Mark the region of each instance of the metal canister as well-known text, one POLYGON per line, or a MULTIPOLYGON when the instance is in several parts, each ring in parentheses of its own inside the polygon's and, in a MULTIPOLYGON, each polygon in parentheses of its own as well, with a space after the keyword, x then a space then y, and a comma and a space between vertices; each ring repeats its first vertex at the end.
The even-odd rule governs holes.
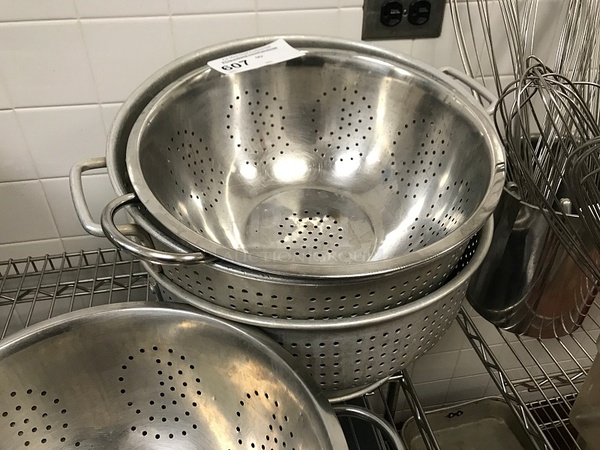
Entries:
MULTIPOLYGON (((538 338, 557 337, 572 333, 580 326, 598 292, 597 284, 588 278, 569 254, 539 208, 523 202, 510 187, 505 188, 494 217, 495 231, 488 255, 470 283, 467 298, 476 311, 491 323, 505 330, 538 338)), ((573 221, 574 228, 583 234, 585 230, 584 224, 577 215, 569 215, 568 220, 573 221)))

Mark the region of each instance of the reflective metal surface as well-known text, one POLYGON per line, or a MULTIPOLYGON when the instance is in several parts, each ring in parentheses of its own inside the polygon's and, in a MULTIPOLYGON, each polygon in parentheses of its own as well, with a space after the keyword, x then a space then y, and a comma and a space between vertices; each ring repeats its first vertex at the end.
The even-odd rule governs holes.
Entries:
MULTIPOLYGON (((293 319, 335 319, 356 317, 388 310, 414 302, 443 285, 447 278, 446 273, 452 270, 454 264, 427 264, 418 270, 400 274, 386 274, 349 280, 342 283, 338 280, 311 280, 277 276, 271 276, 231 265, 217 262, 209 264, 188 266, 162 266, 163 273, 172 283, 192 294, 217 305, 236 311, 267 317, 293 319)), ((452 253, 452 261, 458 261, 461 255, 452 253)))
MULTIPOLYGON (((145 208, 174 235, 191 246, 240 265, 278 274, 315 277, 360 276, 403 269, 444 255, 462 245, 482 226, 496 204, 504 178, 502 148, 484 110, 441 74, 385 52, 378 52, 377 58, 367 57, 362 46, 346 43, 346 49, 338 49, 336 40, 291 38, 287 40, 305 52, 302 58, 234 75, 220 75, 201 64, 158 94, 141 112, 128 137, 127 172, 145 208)), ((258 43, 247 39, 218 48, 222 54, 235 53, 258 43)))
MULTIPOLYGON (((410 270, 399 270, 387 276, 375 277, 354 277, 353 282, 331 276, 332 282, 325 279, 326 272, 320 263, 316 269, 321 277, 303 281, 296 277, 269 275, 256 271, 242 269, 239 265, 229 264, 224 261, 211 261, 201 264, 168 268, 165 273, 173 282, 192 294, 227 307, 254 313, 279 317, 308 318, 344 317, 378 311, 410 302, 441 286, 449 272, 462 253, 464 242, 445 251, 431 253, 429 259, 425 258, 432 247, 427 247, 411 254, 421 259, 418 266, 411 266, 410 270), (275 301, 264 302, 267 298, 275 301), (321 304, 317 309, 315 302, 321 304)), ((125 163, 126 144, 135 121, 147 105, 161 90, 185 74, 205 65, 207 61, 232 52, 230 45, 220 45, 188 55, 168 65, 139 87, 125 103, 118 113, 110 133, 107 150, 107 163, 112 184, 119 195, 133 191, 125 163)), ((416 64, 407 59, 373 47, 352 42, 301 37, 287 39, 291 44, 302 47, 320 45, 343 53, 360 52, 367 58, 394 62, 432 77, 442 77, 438 81, 446 86, 448 98, 471 102, 460 89, 438 72, 416 64)), ((189 248, 184 245, 147 211, 143 205, 127 208, 135 222, 143 226, 161 250, 189 254, 189 248)), ((82 214, 87 210, 83 196, 73 195, 74 203, 81 221, 88 230, 100 229, 99 224, 87 223, 85 219, 90 214, 82 214)), ((324 240, 341 256, 346 249, 350 255, 354 249, 338 236, 339 246, 324 240)), ((269 38, 261 38, 245 42, 249 49, 266 42, 269 38)), ((494 160, 503 160, 501 148, 493 147, 494 160)), ((461 227, 452 233, 457 238, 467 228, 461 227)), ((316 229, 308 230, 309 225, 305 222, 307 242, 308 231, 319 233, 316 229)), ((383 208, 381 217, 389 217, 390 212, 383 208)), ((497 191, 501 189, 500 177, 496 177, 497 191)), ((461 152, 452 158, 464 160, 461 152)), ((303 239, 295 244, 308 246, 303 239)), ((482 214, 491 213, 491 205, 488 212, 482 210, 482 214)), ((283 239, 289 238, 287 230, 283 239)), ((304 232, 303 225, 297 232, 304 232)), ((481 116, 485 115, 479 107, 481 116)), ((490 198, 494 197, 492 188, 490 198)), ((485 139, 494 139, 486 135, 485 139)))
MULTIPOLYGON (((156 302, 155 283, 140 266, 139 262, 126 253, 113 248, 109 249, 73 252, 56 255, 34 256, 0 262, 0 340, 42 321, 74 311, 106 304, 134 301, 156 302)), ((378 430, 380 420, 371 418, 367 411, 361 411, 361 419, 341 417, 337 414, 350 449, 389 449, 378 430)), ((384 392, 387 380, 366 387, 359 397, 353 398, 352 404, 369 410, 373 416, 378 407, 370 401, 375 397, 385 398, 384 392)), ((384 416, 391 424, 397 404, 390 402, 384 416)), ((404 389, 405 393, 418 402, 414 389, 404 389)), ((336 405, 336 411, 346 405, 336 405)), ((389 430, 381 430, 384 434, 389 434, 389 430)), ((347 400, 338 397, 339 402, 347 400)))
POLYGON ((384 433, 387 438, 393 445, 396 450, 405 450, 406 448, 395 427, 391 425, 383 419, 362 407, 360 407, 349 405, 338 405, 334 407, 335 412, 340 416, 353 417, 372 422, 377 425, 380 431, 384 433))
MULTIPOLYGON (((496 326, 515 333, 542 338, 563 336, 574 332, 582 322, 597 294, 597 289, 567 252, 559 239, 555 234, 540 209, 521 202, 506 189, 495 213, 496 219, 494 236, 490 250, 482 266, 474 275, 468 291, 468 299, 478 313, 496 326)), ((588 242, 590 253, 593 247, 592 241, 585 238, 584 226, 578 216, 570 216, 571 227, 581 233, 581 242, 588 242)))
MULTIPOLYGON (((480 443, 485 442, 485 447, 491 450, 536 450, 535 446, 530 441, 517 416, 513 415, 509 406, 499 397, 488 397, 457 404, 434 410, 428 411, 428 420, 436 435, 438 442, 443 449, 464 449, 469 448, 467 441, 480 443)), ((415 419, 411 418, 402 426, 402 436, 410 450, 426 450, 427 446, 419 432, 415 419)))
POLYGON ((183 305, 178 306, 142 303, 131 303, 96 307, 64 315, 23 330, 0 344, 0 425, 3 448, 123 448, 167 449, 308 448, 347 449, 341 428, 332 409, 312 381, 303 377, 286 364, 291 358, 258 332, 208 316, 183 305))
POLYGON ((470 277, 483 260, 489 246, 493 230, 490 220, 478 237, 479 243, 473 243, 465 253, 463 270, 443 286, 427 296, 403 306, 392 308, 386 311, 348 318, 313 320, 300 320, 263 317, 221 307, 189 293, 172 282, 148 263, 142 263, 160 286, 164 300, 187 303, 213 315, 237 322, 259 327, 278 342, 302 364, 330 397, 344 396, 345 391, 353 391, 394 374, 405 367, 436 344, 452 323, 464 299, 470 277))
MULTIPOLYGON (((278 276, 248 269, 215 258, 209 259, 204 263, 191 265, 163 266, 164 273, 175 284, 192 294, 219 305, 259 316, 281 317, 297 319, 354 317, 361 314, 369 314, 405 304, 417 299, 443 285, 448 274, 462 254, 457 247, 442 260, 426 261, 410 270, 348 279, 312 279, 278 276)), ((101 229, 100 225, 93 222, 85 200, 80 178, 76 183, 71 183, 73 203, 85 230, 101 229)), ((76 164, 71 171, 71 179, 80 177, 82 168, 92 166, 97 168, 101 158, 76 164)), ((155 235, 160 234, 159 228, 152 228, 150 232, 160 244, 161 240, 155 235)), ((164 245, 160 248, 173 248, 176 244, 164 245)), ((125 250, 130 251, 129 245, 124 245, 125 250)), ((187 257, 190 253, 181 253, 187 257)), ((132 245, 134 240, 128 240, 132 245)))
POLYGON ((596 343, 600 332, 600 306, 595 302, 591 307, 581 327, 571 334, 554 339, 537 339, 521 336, 499 329, 495 330, 477 317, 474 313, 459 312, 457 319, 478 356, 514 413, 523 423, 537 448, 547 450, 572 449, 584 449, 569 419, 574 400, 582 391, 582 386, 597 353, 596 343))
MULTIPOLYGON (((349 317, 381 311, 409 303, 438 288, 446 281, 447 273, 454 268, 461 255, 458 248, 441 260, 431 260, 409 270, 341 280, 333 278, 311 279, 279 276, 248 269, 214 258, 201 264, 185 265, 165 265, 162 269, 169 280, 189 293, 221 306, 248 313, 275 318, 302 319, 320 319, 349 317)), ((71 184, 74 204, 85 230, 100 229, 99 225, 85 217, 92 217, 87 207, 80 180, 71 184)), ((93 161, 87 161, 74 166, 71 172, 71 179, 81 173, 77 168, 93 165, 93 161)), ((168 249, 174 247, 162 244, 158 238, 159 248, 168 249)), ((131 247, 125 243, 124 248, 129 252, 131 247)), ((154 234, 159 233, 158 228, 153 228, 154 234)), ((149 246, 147 242, 138 245, 149 246)), ((129 243, 134 244, 133 240, 127 239, 129 243)), ((141 239, 145 236, 136 233, 141 239)), ((185 257, 191 254, 182 252, 185 257)))

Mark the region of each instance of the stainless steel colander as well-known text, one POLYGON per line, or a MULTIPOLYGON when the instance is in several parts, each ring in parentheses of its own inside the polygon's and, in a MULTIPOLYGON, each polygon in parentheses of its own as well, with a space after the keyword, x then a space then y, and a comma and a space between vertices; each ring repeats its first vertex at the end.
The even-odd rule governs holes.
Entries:
MULTIPOLYGON (((258 331, 211 317, 184 305, 131 303, 102 306, 68 314, 25 330, 0 344, 0 426, 3 448, 68 449, 220 449, 348 449, 341 428, 331 407, 310 378, 306 378, 289 365, 291 357, 258 331)), ((403 448, 396 437, 396 448, 403 448)))
MULTIPOLYGON (((122 237, 109 218, 103 227, 94 222, 85 202, 81 178, 82 171, 108 166, 108 172, 115 190, 121 197, 106 208, 108 214, 118 205, 136 199, 126 163, 127 144, 136 134, 132 130, 140 117, 153 109, 148 105, 192 73, 199 72, 212 83, 231 88, 231 79, 219 77, 206 71, 206 63, 243 48, 252 48, 270 42, 272 38, 260 38, 212 47, 192 53, 166 66, 140 86, 125 103, 118 113, 110 133, 106 159, 98 158, 75 165, 71 173, 71 186, 75 208, 86 231, 97 236, 107 235, 118 245, 148 260, 157 263, 172 262, 164 267, 164 275, 173 283, 195 296, 228 308, 265 317, 297 319, 353 317, 390 309, 416 300, 442 286, 464 251, 470 235, 478 222, 492 210, 503 183, 502 152, 495 139, 495 130, 490 128, 485 111, 440 71, 428 68, 407 58, 368 45, 341 40, 309 37, 287 37, 288 42, 299 48, 318 50, 337 58, 348 57, 348 64, 356 64, 361 71, 347 87, 360 84, 362 92, 369 93, 369 101, 361 112, 381 113, 381 120, 386 119, 384 128, 374 127, 355 115, 344 117, 344 125, 351 118, 368 139, 362 139, 363 134, 358 135, 356 142, 362 142, 370 152, 357 159, 342 161, 341 167, 328 159, 335 153, 341 158, 344 152, 354 153, 357 147, 337 149, 338 143, 327 148, 327 134, 315 135, 314 130, 340 118, 332 117, 328 120, 321 105, 319 119, 305 121, 296 113, 290 114, 285 105, 269 106, 268 110, 285 111, 283 122, 294 119, 295 125, 310 123, 313 131, 305 135, 298 131, 292 134, 289 126, 285 129, 288 142, 302 143, 304 138, 316 140, 330 155, 326 160, 314 151, 315 146, 305 146, 305 153, 298 144, 293 149, 283 143, 281 151, 288 157, 317 162, 332 173, 334 183, 348 182, 348 193, 334 194, 329 191, 322 193, 327 198, 340 200, 339 206, 344 205, 343 198, 358 198, 371 223, 378 226, 364 235, 365 214, 350 214, 358 222, 350 221, 351 216, 339 217, 344 211, 329 211, 331 205, 320 202, 301 209, 298 202, 278 206, 278 212, 285 212, 275 224, 272 211, 255 209, 252 238, 270 237, 279 258, 290 260, 276 265, 284 270, 297 269, 297 273, 272 274, 258 268, 249 268, 237 263, 192 252, 189 246, 182 243, 178 233, 172 233, 139 202, 127 209, 131 217, 149 233, 160 251, 144 248, 122 237), (384 93, 415 92, 411 102, 402 100, 384 102, 384 95, 375 97, 374 87, 365 85, 361 78, 373 81, 374 76, 363 73, 367 62, 360 63, 361 59, 372 62, 378 70, 389 70, 390 76, 381 78, 379 83, 384 93), (448 215, 466 222, 460 225, 443 222, 452 232, 438 241, 411 252, 426 235, 433 241, 433 228, 441 225, 426 211, 438 208, 447 210, 448 215), (371 245, 389 246, 388 260, 360 262, 356 260, 366 244, 360 236, 373 238, 375 228, 381 241, 371 241, 371 245), (473 206, 472 188, 476 186, 487 188, 487 197, 475 207, 469 219, 463 213, 451 216, 465 205, 473 206), (477 132, 476 144, 468 141, 447 126, 455 122, 477 132), (457 107, 456 115, 431 110, 427 103, 436 92, 441 95, 436 104, 457 107), (413 189, 408 199, 390 188, 397 178, 413 189), (469 178, 450 186, 443 178, 463 169, 469 178), (344 179, 335 167, 350 169, 347 161, 361 165, 353 175, 344 179), (402 218, 401 209, 393 207, 395 202, 410 204, 415 213, 402 218), (401 235, 414 241, 405 243, 406 255, 395 257, 391 254, 400 249, 401 235), (433 168, 434 156, 444 162, 444 176, 433 168), (452 135, 454 141, 464 143, 463 147, 450 149, 450 143, 442 135, 452 135), (423 124, 424 115, 412 117, 414 110, 431 112, 431 118, 423 124), (399 228, 384 237, 383 230, 391 225, 393 219, 399 228), (378 174, 368 171, 369 163, 387 172, 378 174), (399 119, 409 118, 395 126, 389 118, 395 113, 399 119), (365 182, 367 175, 378 179, 379 187, 365 182), (412 181, 430 175, 427 182, 417 186, 412 181), (434 125, 442 134, 425 136, 434 125), (414 160, 400 157, 403 152, 420 157, 414 160), (382 193, 385 204, 372 197, 375 192, 382 193), (491 180, 487 178, 493 169, 483 161, 496 164, 491 180), (400 147, 400 143, 417 145, 415 149, 400 147), (414 168, 413 173, 401 174, 409 165, 414 168), (443 155, 435 149, 437 145, 442 146, 443 155), (417 139, 418 129, 426 134, 417 139), (432 191, 439 188, 443 191, 435 195, 432 191), (331 261, 339 263, 338 268, 332 267, 331 261), (430 83, 434 91, 426 91, 430 83), (477 144, 481 152, 473 152, 477 144), (476 172, 485 165, 485 172, 476 172), (337 270, 341 275, 330 275, 337 270), (404 140, 398 140, 398 131, 404 140), (268 233, 268 223, 273 225, 268 233), (317 273, 308 278, 307 273, 317 273)), ((220 164, 228 164, 229 175, 225 178, 216 169, 216 160, 207 161, 205 147, 199 147, 199 131, 187 126, 165 139, 169 147, 172 136, 177 143, 174 151, 184 152, 180 160, 182 173, 177 175, 168 173, 166 162, 155 178, 166 178, 173 187, 179 176, 196 189, 194 183, 208 183, 204 192, 207 196, 211 192, 229 199, 233 195, 246 195, 232 182, 242 176, 235 168, 239 166, 248 173, 255 170, 266 182, 268 173, 273 173, 273 159, 259 162, 266 153, 240 152, 247 156, 249 164, 219 159, 220 164), (189 143, 196 146, 188 158, 189 143), (181 145, 185 141, 187 146, 185 152, 181 145)), ((256 144, 255 129, 241 121, 242 116, 248 116, 252 126, 259 111, 247 108, 234 98, 226 98, 222 107, 228 123, 219 122, 214 129, 215 135, 224 136, 224 152, 231 155, 238 146, 229 138, 234 128, 249 133, 249 144, 256 144), (240 122, 234 127, 229 106, 236 104, 240 109, 240 122)), ((333 112, 342 113, 341 108, 358 108, 356 94, 351 90, 352 99, 342 97, 343 87, 339 84, 330 87, 326 97, 321 91, 315 92, 314 104, 324 105, 327 97, 333 112), (336 98, 340 105, 332 103, 336 98)), ((313 193, 324 187, 314 183, 310 189, 302 180, 295 180, 286 190, 288 197, 302 192, 313 193)), ((246 200, 238 212, 231 211, 240 220, 235 229, 245 226, 241 214, 252 204, 256 205, 264 201, 264 197, 246 200)), ((345 135, 339 129, 333 140, 352 140, 353 128, 347 128, 345 135)), ((255 255, 236 251, 231 254, 248 262, 259 259, 255 255)), ((244 90, 240 95, 252 102, 262 101, 255 89, 246 95, 244 90)), ((229 200, 220 200, 207 207, 216 219, 215 206, 225 207, 229 200)), ((266 129, 261 146, 267 139, 281 142, 266 129)), ((483 96, 490 98, 483 89, 463 79, 483 96)), ((200 200, 187 195, 185 200, 197 204, 200 200)), ((300 103, 300 97, 291 91, 290 96, 300 103)), ((281 79, 272 88, 283 89, 281 79)), ((213 102, 219 101, 215 96, 205 93, 213 102)), ((316 202, 320 197, 311 195, 309 199, 316 202)), ((202 203, 210 199, 202 194, 202 203)), ((278 70, 295 68, 284 66, 278 70)), ((227 218, 220 211, 218 217, 227 218)), ((276 91, 267 90, 271 96, 276 91)), ((203 210, 197 214, 209 214, 203 210)), ((185 195, 179 191, 174 194, 185 195)))
MULTIPOLYGON (((502 147, 483 109, 442 74, 401 57, 360 44, 326 39, 291 38, 287 40, 305 53, 301 58, 233 75, 221 75, 202 63, 178 77, 154 96, 136 118, 128 138, 126 169, 138 198, 155 220, 192 248, 244 267, 286 276, 317 278, 349 278, 405 270, 454 253, 455 259, 442 264, 451 268, 471 236, 482 226, 498 200, 504 177, 502 147)), ((205 51, 213 58, 257 47, 265 38, 239 41, 205 51)), ((118 205, 132 201, 129 197, 110 204, 103 218, 106 234, 119 245, 118 230, 110 225, 110 218, 118 205)))
POLYGON ((189 293, 172 282, 165 275, 147 263, 142 263, 149 273, 159 284, 165 300, 187 303, 216 316, 261 328, 295 357, 299 364, 304 366, 330 398, 338 399, 351 396, 362 388, 384 379, 406 367, 438 342, 453 322, 464 299, 471 277, 483 261, 490 245, 493 232, 493 224, 490 219, 479 234, 472 239, 457 268, 462 270, 443 286, 432 293, 408 304, 380 312, 356 317, 313 320, 295 320, 257 316, 221 307, 189 293))

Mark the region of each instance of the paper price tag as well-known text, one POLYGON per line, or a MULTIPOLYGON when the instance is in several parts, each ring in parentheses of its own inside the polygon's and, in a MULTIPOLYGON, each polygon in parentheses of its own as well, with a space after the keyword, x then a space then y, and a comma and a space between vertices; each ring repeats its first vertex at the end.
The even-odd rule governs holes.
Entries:
POLYGON ((238 73, 289 60, 302 56, 305 53, 292 47, 284 39, 280 39, 270 44, 250 50, 207 62, 208 66, 217 71, 226 74, 238 73))

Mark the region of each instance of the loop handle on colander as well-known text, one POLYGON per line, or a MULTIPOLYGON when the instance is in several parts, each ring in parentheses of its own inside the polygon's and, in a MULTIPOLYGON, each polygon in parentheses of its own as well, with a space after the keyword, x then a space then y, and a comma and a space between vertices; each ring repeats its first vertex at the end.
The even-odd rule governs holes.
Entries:
POLYGON ((499 98, 475 80, 459 70, 452 67, 443 67, 439 69, 445 74, 464 84, 472 90, 479 96, 485 100, 490 104, 485 110, 488 115, 493 115, 496 104, 499 98))
POLYGON ((139 201, 137 197, 134 193, 129 193, 116 198, 108 203, 102 212, 101 217, 101 227, 104 235, 115 245, 142 259, 155 264, 164 265, 191 264, 196 264, 203 263, 214 260, 214 257, 202 252, 176 253, 162 251, 151 248, 136 242, 126 237, 126 233, 123 233, 123 228, 116 225, 114 221, 114 217, 118 210, 128 205, 135 203, 139 201))
MULTIPOLYGON (((97 223, 93 218, 84 195, 82 174, 87 171, 105 168, 107 167, 106 158, 102 157, 98 157, 81 162, 76 164, 71 168, 69 178, 70 190, 76 214, 85 231, 92 236, 101 237, 105 237, 101 224, 97 223)), ((143 235, 144 231, 141 227, 131 224, 119 225, 120 232, 125 235, 143 235)))
POLYGON ((104 233, 100 224, 95 222, 91 214, 84 195, 82 178, 83 172, 96 169, 106 168, 106 158, 101 157, 88 160, 75 164, 70 171, 69 178, 70 190, 76 214, 83 227, 88 234, 98 237, 104 237, 104 233))
POLYGON ((345 416, 357 418, 364 420, 379 429, 388 439, 395 450, 405 450, 406 448, 395 429, 387 422, 372 412, 360 407, 352 405, 333 405, 334 410, 338 416, 345 416))

